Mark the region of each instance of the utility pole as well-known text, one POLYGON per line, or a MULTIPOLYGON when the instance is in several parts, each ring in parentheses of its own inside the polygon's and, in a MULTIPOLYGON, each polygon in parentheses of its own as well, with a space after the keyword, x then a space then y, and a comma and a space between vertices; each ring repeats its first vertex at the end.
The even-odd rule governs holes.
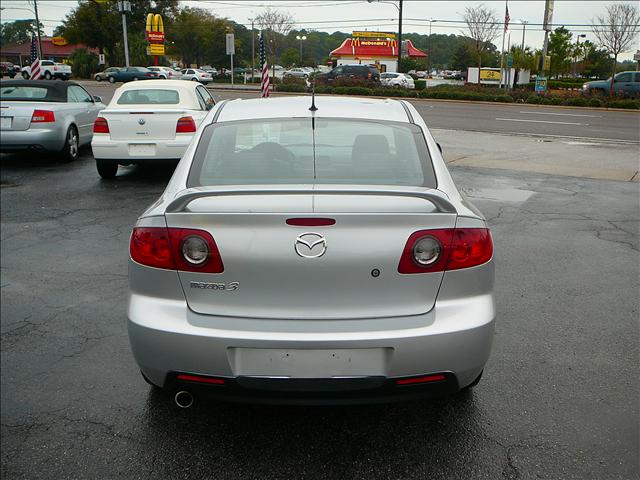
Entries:
POLYGON ((253 83, 253 79, 255 74, 254 70, 255 64, 255 42, 254 23, 254 19, 251 19, 252 44, 252 53, 251 74, 251 80, 253 83))
POLYGON ((403 4, 403 0, 399 0, 399 8, 398 6, 399 13, 398 36, 398 63, 397 72, 401 71, 402 46, 402 18, 403 4))
POLYGON ((431 72, 431 59, 432 51, 431 53, 432 37, 432 23, 436 21, 438 21, 431 18, 429 20, 429 31, 428 44, 427 55, 428 55, 427 59, 428 65, 427 70, 429 75, 431 72))
POLYGON ((41 37, 40 26, 38 11, 37 0, 33 0, 34 5, 34 9, 36 24, 36 28, 38 43, 38 51, 39 49, 38 55, 41 60, 43 59, 43 53, 41 37))
POLYGON ((545 34, 543 46, 543 50, 540 69, 544 77, 544 73, 545 61, 547 54, 548 50, 549 36, 549 32, 552 28, 552 19, 554 3, 554 0, 545 0, 545 7, 543 27, 545 34))
POLYGON ((130 66, 129 58, 128 43, 127 31, 126 14, 127 11, 131 12, 131 6, 129 0, 118 0, 118 10, 122 15, 123 41, 124 50, 125 58, 125 66, 128 67, 130 66))
POLYGON ((528 22, 524 20, 521 20, 521 24, 523 25, 523 31, 522 38, 521 49, 523 53, 523 57, 524 56, 525 40, 526 24, 527 26, 528 22))

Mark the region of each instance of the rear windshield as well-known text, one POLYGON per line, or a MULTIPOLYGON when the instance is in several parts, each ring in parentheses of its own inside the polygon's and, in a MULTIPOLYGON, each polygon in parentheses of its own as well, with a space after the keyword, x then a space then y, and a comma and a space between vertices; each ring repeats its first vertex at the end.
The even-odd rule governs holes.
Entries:
POLYGON ((137 104, 148 104, 152 105, 163 104, 179 104, 179 94, 176 90, 160 89, 141 89, 139 90, 126 90, 118 99, 116 103, 120 105, 137 104))
POLYGON ((59 92, 53 89, 40 86, 33 86, 22 85, 18 86, 0 86, 0 99, 8 101, 41 101, 64 102, 66 99, 60 97, 59 92))
POLYGON ((419 127, 405 123, 342 119, 315 119, 313 128, 311 119, 276 119, 272 120, 229 122, 209 125, 204 130, 197 148, 187 186, 246 184, 357 184, 402 185, 436 187, 435 175, 424 137, 419 127))

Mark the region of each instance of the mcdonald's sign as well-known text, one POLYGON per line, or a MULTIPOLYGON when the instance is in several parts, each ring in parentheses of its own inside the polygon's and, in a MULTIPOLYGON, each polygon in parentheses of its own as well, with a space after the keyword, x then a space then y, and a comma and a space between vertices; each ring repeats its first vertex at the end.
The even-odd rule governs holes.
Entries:
POLYGON ((162 18, 160 14, 155 14, 149 13, 146 18, 146 38, 149 43, 153 44, 164 43, 165 37, 163 22, 162 18))

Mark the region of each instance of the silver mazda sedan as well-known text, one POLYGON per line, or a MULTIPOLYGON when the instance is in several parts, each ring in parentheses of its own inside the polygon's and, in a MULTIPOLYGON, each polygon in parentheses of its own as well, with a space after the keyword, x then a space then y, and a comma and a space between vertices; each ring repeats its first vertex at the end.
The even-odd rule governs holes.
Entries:
POLYGON ((161 198, 137 220, 130 239, 130 295, 128 307, 128 327, 133 353, 146 381, 169 392, 180 407, 189 407, 199 395, 243 401, 305 403, 384 401, 400 398, 448 394, 476 385, 491 351, 495 317, 493 243, 485 218, 456 189, 438 147, 422 118, 411 104, 406 101, 324 97, 281 98, 223 101, 216 105, 202 123, 161 198))

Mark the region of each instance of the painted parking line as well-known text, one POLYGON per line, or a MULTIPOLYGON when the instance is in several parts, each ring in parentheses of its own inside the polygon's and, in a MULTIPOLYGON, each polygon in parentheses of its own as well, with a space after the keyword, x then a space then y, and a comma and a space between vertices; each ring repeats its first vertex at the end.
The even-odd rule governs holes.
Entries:
POLYGON ((524 122, 533 123, 556 124, 569 125, 584 126, 588 126, 589 124, 570 122, 549 121, 543 120, 516 119, 510 118, 497 118, 494 120, 501 121, 524 122))
POLYGON ((577 114, 567 113, 545 112, 524 111, 520 111, 519 113, 524 114, 547 115, 565 116, 580 117, 601 118, 603 117, 599 115, 577 114))

